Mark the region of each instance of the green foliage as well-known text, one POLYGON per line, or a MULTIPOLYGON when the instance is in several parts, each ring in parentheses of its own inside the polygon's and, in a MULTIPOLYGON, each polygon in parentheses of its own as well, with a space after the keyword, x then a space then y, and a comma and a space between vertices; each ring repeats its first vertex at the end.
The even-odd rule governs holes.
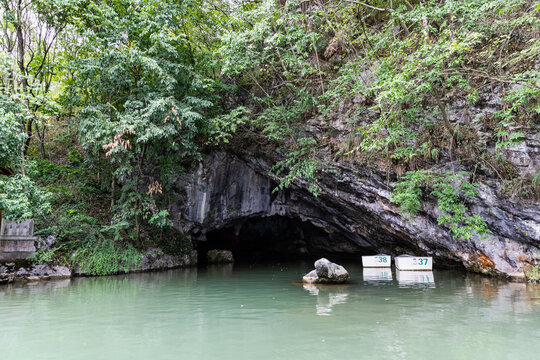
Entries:
POLYGON ((59 244, 71 256, 67 259, 73 266, 77 266, 89 275, 106 275, 115 274, 121 272, 127 272, 134 269, 140 264, 141 258, 141 253, 132 245, 123 241, 125 231, 131 225, 128 223, 119 223, 109 226, 102 226, 97 219, 83 215, 76 215, 63 218, 58 227, 57 239, 59 244))
POLYGON ((98 218, 102 224, 109 221, 107 212, 110 206, 110 194, 105 190, 100 188, 100 183, 98 179, 99 174, 90 167, 88 163, 83 162, 77 165, 72 165, 71 161, 64 163, 58 163, 43 159, 36 159, 28 164, 27 173, 41 190, 50 194, 49 201, 53 212, 35 218, 37 230, 54 227, 58 227, 66 215, 86 214, 98 218))
POLYGON ((248 86, 253 90, 249 101, 255 104, 255 111, 248 111, 243 107, 239 107, 218 120, 229 122, 228 126, 221 124, 220 129, 227 129, 227 135, 235 131, 240 125, 245 129, 251 131, 253 136, 263 137, 268 141, 282 145, 287 158, 277 163, 272 170, 272 175, 280 181, 279 190, 287 187, 297 180, 308 181, 311 192, 315 194, 319 191, 316 174, 321 164, 313 157, 316 141, 305 136, 303 130, 303 122, 317 107, 316 93, 324 90, 322 86, 322 74, 316 48, 321 36, 314 30, 320 25, 321 19, 318 14, 308 14, 297 11, 300 1, 289 1, 283 6, 272 0, 264 0, 259 3, 245 4, 232 10, 227 29, 221 37, 221 46, 218 51, 222 64, 222 72, 231 77, 242 87, 248 86))
POLYGON ((83 246, 76 249, 73 255, 73 260, 74 264, 84 270, 85 274, 92 275, 110 275, 133 270, 140 265, 141 259, 141 253, 128 243, 122 247, 117 246, 111 239, 104 239, 99 243, 91 242, 83 246))
POLYGON ((207 25, 207 12, 200 10, 196 2, 115 0, 111 2, 93 1, 84 8, 72 10, 78 14, 71 21, 77 35, 87 41, 71 44, 79 55, 68 64, 72 75, 68 82, 69 87, 63 98, 64 105, 76 109, 81 142, 88 160, 107 174, 108 183, 115 182, 122 185, 116 195, 114 210, 116 221, 136 223, 134 238, 139 236, 141 223, 159 214, 157 198, 165 185, 170 185, 170 173, 180 171, 182 166, 200 158, 198 139, 209 131, 206 113, 211 111, 210 91, 216 82, 204 74, 210 69, 204 53, 192 43, 198 31, 216 31, 207 25), (159 169, 160 177, 145 173, 147 163, 159 169))
MULTIPOLYGON (((495 115, 502 120, 496 127, 492 135, 498 139, 497 148, 520 143, 526 130, 538 116, 538 73, 533 64, 537 61, 540 47, 537 35, 539 23, 535 6, 529 0, 466 0, 425 1, 420 4, 395 1, 393 9, 383 12, 365 7, 359 4, 349 4, 337 7, 333 15, 339 20, 333 24, 336 32, 360 54, 342 66, 322 99, 326 105, 320 107, 327 116, 346 98, 361 97, 370 105, 371 119, 360 113, 363 123, 358 130, 359 144, 353 151, 376 154, 407 163, 425 153, 419 150, 423 145, 420 135, 439 125, 444 129, 444 138, 438 141, 453 150, 458 134, 446 104, 449 99, 464 99, 468 106, 477 102, 480 89, 495 84, 508 90, 505 108, 495 115), (364 16, 361 28, 356 28, 355 16, 364 16), (364 28, 368 20, 375 23, 370 32, 364 28)), ((379 4, 384 10, 389 4, 379 4)))
MULTIPOLYGON (((497 140, 496 149, 521 144, 524 136, 523 131, 518 131, 519 127, 524 128, 526 123, 532 119, 536 118, 540 118, 540 72, 535 70, 520 74, 514 77, 516 87, 509 90, 505 99, 505 108, 495 113, 495 117, 501 119, 496 128, 496 134, 497 140)), ((540 50, 540 45, 537 50, 540 50)))
POLYGON ((400 205, 401 210, 409 214, 412 214, 421 209, 421 197, 423 193, 421 186, 422 186, 428 177, 428 171, 415 171, 413 172, 408 172, 400 179, 401 181, 396 185, 392 194, 392 202, 400 205))
MULTIPOLYGON (((51 209, 49 201, 52 194, 43 191, 35 185, 32 179, 23 173, 8 177, 0 175, 0 213, 4 218, 12 220, 22 220, 49 213, 51 209)), ((0 109, 0 168, 9 168, 15 172, 24 169, 27 164, 23 156, 23 144, 26 136, 21 125, 21 116, 20 107, 10 99, 0 98, 0 104, 5 107, 0 109)))
POLYGON ((275 149, 282 158, 270 172, 279 183, 277 191, 299 182, 317 196, 321 172, 329 167, 318 148, 332 153, 337 142, 349 142, 337 152, 353 154, 372 167, 410 170, 396 186, 392 198, 408 214, 421 210, 424 196, 436 198, 440 221, 459 240, 490 233, 484 221, 470 210, 476 187, 457 173, 441 174, 426 170, 442 159, 451 159, 463 168, 475 168, 474 177, 495 175, 506 180, 508 192, 526 197, 539 193, 540 175, 518 176, 507 168, 501 148, 519 144, 538 127, 540 116, 538 5, 532 0, 488 0, 325 2, 263 0, 254 2, 145 0, 21 1, 19 13, 1 6, 3 36, 0 63, 0 166, 27 174, 0 179, 0 209, 8 218, 36 217, 37 223, 59 236, 61 246, 52 254, 38 253, 35 261, 66 255, 70 262, 94 274, 109 274, 135 267, 145 240, 141 228, 151 232, 153 241, 175 253, 190 249, 189 240, 174 232, 170 210, 172 187, 176 177, 198 161, 207 147, 237 146, 243 140, 275 149), (482 106, 489 89, 504 96, 503 105, 491 116, 469 118, 469 109, 482 106), (25 37, 24 55, 19 55, 13 39, 20 25, 25 37), (481 141, 470 134, 480 132, 495 140, 495 154, 481 141), (22 145, 38 136, 42 158, 29 161, 38 151, 22 145), (47 136, 55 136, 61 151, 43 147, 47 136), (355 128, 352 132, 331 125, 338 119, 355 128), (51 34, 41 38, 35 31, 51 34))
POLYGON ((274 192, 288 187, 296 180, 301 180, 307 182, 309 191, 316 197, 321 190, 318 184, 318 172, 321 168, 324 165, 314 157, 314 153, 317 143, 315 139, 311 138, 300 138, 297 143, 298 149, 288 153, 285 160, 279 161, 271 170, 275 179, 279 181, 278 187, 274 189, 274 192))
POLYGON ((55 13, 55 2, 38 0, 22 0, 18 1, 3 1, 0 7, 0 50, 0 107, 16 114, 21 126, 27 134, 24 145, 24 152, 27 153, 31 144, 35 138, 39 139, 40 153, 44 156, 44 146, 47 129, 51 118, 57 115, 60 109, 55 97, 53 83, 59 80, 56 76, 61 63, 57 61, 57 56, 60 51, 59 45, 62 31, 65 27, 61 19, 55 13), (54 24, 48 20, 57 19, 54 24), (10 102, 9 106, 5 108, 6 102, 10 102))
POLYGON ((173 227, 173 223, 170 219, 170 215, 168 211, 166 210, 162 210, 152 216, 149 220, 149 225, 151 225, 160 229, 168 228, 172 228, 173 227))
POLYGON ((27 260, 31 261, 32 263, 36 265, 56 262, 58 258, 58 254, 61 250, 61 247, 56 247, 56 248, 45 251, 42 249, 37 250, 37 251, 29 256, 28 256, 27 260))
POLYGON ((230 142, 230 140, 243 125, 247 124, 251 121, 248 116, 250 111, 243 106, 240 106, 227 113, 216 117, 211 120, 209 135, 210 142, 217 144, 226 144, 230 142))
POLYGON ((272 79, 274 74, 281 73, 282 86, 286 87, 287 83, 297 83, 317 71, 308 60, 310 53, 318 39, 317 33, 309 29, 306 22, 310 20, 307 15, 296 11, 299 1, 288 1, 286 7, 280 7, 275 0, 264 0, 259 3, 246 4, 233 10, 229 19, 229 26, 221 38, 222 45, 218 51, 222 60, 222 70, 225 74, 246 76, 255 83, 263 94, 268 95, 271 90, 258 86, 272 79))
POLYGON ((465 173, 456 174, 452 172, 448 172, 440 174, 424 170, 408 172, 402 177, 395 187, 392 195, 392 202, 400 205, 402 211, 411 214, 421 209, 422 200, 422 196, 426 191, 432 190, 428 193, 437 199, 438 210, 443 214, 438 216, 438 223, 449 227, 450 231, 456 239, 468 239, 477 235, 485 235, 491 233, 486 223, 480 215, 472 213, 465 200, 466 199, 477 195, 474 185, 464 179, 465 173))
POLYGON ((31 218, 48 214, 51 210, 49 201, 51 197, 51 193, 46 193, 39 189, 29 177, 24 175, 17 175, 0 179, 0 209, 4 218, 14 220, 19 220, 31 218))
POLYGON ((7 112, 2 108, 0 108, 0 166, 13 168, 20 165, 22 161, 22 154, 23 142, 26 138, 26 136, 22 130, 20 122, 12 112, 7 112))

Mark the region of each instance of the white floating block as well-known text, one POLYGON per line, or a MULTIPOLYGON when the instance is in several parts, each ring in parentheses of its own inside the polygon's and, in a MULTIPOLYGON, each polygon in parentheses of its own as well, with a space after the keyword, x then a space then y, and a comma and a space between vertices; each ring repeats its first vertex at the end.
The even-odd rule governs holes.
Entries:
POLYGON ((366 256, 362 256, 362 263, 363 267, 390 267, 391 265, 391 258, 389 255, 381 254, 376 254, 378 255, 366 256))
POLYGON ((406 271, 396 270, 396 277, 399 285, 421 285, 423 284, 431 286, 434 285, 434 277, 432 271, 406 271))
POLYGON ((408 255, 400 255, 394 259, 395 263, 397 269, 402 270, 425 270, 429 271, 432 270, 433 264, 432 257, 420 257, 408 255))
POLYGON ((392 276, 392 272, 391 268, 387 267, 380 267, 378 268, 368 267, 363 269, 363 280, 366 281, 390 281, 394 278, 392 276))

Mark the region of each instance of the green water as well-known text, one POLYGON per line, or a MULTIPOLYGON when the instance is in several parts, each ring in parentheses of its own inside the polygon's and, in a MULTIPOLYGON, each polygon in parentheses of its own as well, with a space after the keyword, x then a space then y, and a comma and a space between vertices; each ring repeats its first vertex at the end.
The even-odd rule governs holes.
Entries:
POLYGON ((511 283, 459 272, 441 271, 419 278, 397 280, 396 272, 364 276, 360 267, 347 265, 355 283, 347 286, 315 288, 293 283, 311 268, 309 264, 191 269, 113 277, 90 278, 40 283, 32 285, 0 287, 0 359, 146 359, 150 360, 167 359, 412 359, 540 359, 540 289, 537 285, 511 283))

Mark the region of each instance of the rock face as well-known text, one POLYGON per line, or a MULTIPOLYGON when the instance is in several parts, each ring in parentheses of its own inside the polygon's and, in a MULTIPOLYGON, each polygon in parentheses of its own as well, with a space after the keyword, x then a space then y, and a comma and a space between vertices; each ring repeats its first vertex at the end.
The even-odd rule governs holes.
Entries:
POLYGON ((0 284, 5 284, 15 282, 24 282, 46 280, 69 279, 72 275, 71 271, 66 267, 62 266, 45 264, 35 265, 28 268, 22 267, 16 269, 15 264, 12 263, 5 266, 0 266, 0 284))
POLYGON ((160 248, 152 248, 147 250, 143 256, 141 263, 138 268, 133 271, 137 272, 170 269, 196 265, 198 256, 197 251, 192 251, 188 254, 180 255, 173 255, 165 254, 160 248))
POLYGON ((347 281, 349 277, 348 273, 343 266, 336 264, 331 262, 325 258, 321 258, 315 262, 315 269, 310 272, 303 277, 303 281, 307 283, 337 283, 335 284, 343 283, 347 281))
POLYGON ((305 238, 306 248, 309 253, 356 256, 368 253, 386 253, 394 256, 404 253, 432 256, 436 265, 461 265, 472 271, 524 279, 523 265, 534 264, 540 260, 540 207, 538 203, 513 200, 502 196, 496 188, 483 185, 478 189, 479 196, 473 199, 472 210, 484 218, 492 233, 487 240, 470 239, 466 240, 453 240, 448 228, 437 223, 438 212, 435 201, 427 202, 420 212, 409 218, 403 217, 398 207, 390 201, 392 182, 388 183, 387 174, 346 162, 335 162, 333 172, 322 172, 319 179, 320 193, 316 198, 308 192, 309 184, 297 181, 287 190, 271 193, 276 186, 268 174, 276 159, 270 159, 268 153, 249 153, 244 151, 237 153, 213 153, 204 158, 197 168, 178 178, 175 184, 176 199, 169 212, 175 215, 174 222, 177 229, 190 236, 195 242, 206 241, 206 233, 217 229, 232 228, 240 234, 243 224, 251 221, 272 216, 280 216, 311 224, 328 235, 323 238, 305 238))
POLYGON ((50 235, 44 238, 42 237, 37 237, 35 244, 36 249, 45 251, 46 252, 52 249, 56 243, 56 237, 50 235))
POLYGON ((231 251, 227 250, 219 250, 215 249, 207 252, 207 262, 210 264, 230 263, 234 262, 233 254, 231 251))
POLYGON ((40 278, 47 277, 50 279, 63 279, 71 277, 71 271, 66 267, 62 266, 43 264, 39 264, 41 265, 36 265, 31 269, 30 273, 40 278))

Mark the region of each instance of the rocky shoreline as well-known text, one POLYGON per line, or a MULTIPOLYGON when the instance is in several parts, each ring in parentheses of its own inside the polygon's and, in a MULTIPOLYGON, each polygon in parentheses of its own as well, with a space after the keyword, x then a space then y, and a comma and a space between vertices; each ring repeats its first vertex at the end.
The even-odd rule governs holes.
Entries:
POLYGON ((0 284, 7 284, 17 282, 31 282, 47 280, 71 279, 72 273, 69 268, 64 266, 44 264, 22 267, 17 267, 17 264, 12 262, 4 265, 0 265, 0 284))
MULTIPOLYGON (((92 276, 85 273, 84 269, 78 268, 71 269, 65 266, 50 264, 29 265, 22 262, 10 262, 5 264, 0 264, 0 284, 22 283, 53 280, 68 279, 74 277, 92 276)), ((128 273, 160 271, 197 265, 198 252, 194 250, 187 254, 179 255, 172 255, 166 254, 160 249, 156 248, 152 248, 147 250, 142 257, 140 265, 128 273)), ((125 274, 119 273, 115 275, 125 274)))

